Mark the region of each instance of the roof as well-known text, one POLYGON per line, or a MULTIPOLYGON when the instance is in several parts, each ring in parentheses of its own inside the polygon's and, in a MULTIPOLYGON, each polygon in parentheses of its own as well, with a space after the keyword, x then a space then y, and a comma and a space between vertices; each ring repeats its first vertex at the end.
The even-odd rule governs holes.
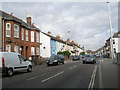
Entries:
POLYGON ((30 25, 23 21, 23 20, 16 17, 11 14, 9 14, 5 12, 0 10, 0 14, 1 12, 0 16, 2 16, 4 20, 13 21, 20 23, 20 25, 28 29, 40 31, 40 29, 39 29, 33 25, 30 25))

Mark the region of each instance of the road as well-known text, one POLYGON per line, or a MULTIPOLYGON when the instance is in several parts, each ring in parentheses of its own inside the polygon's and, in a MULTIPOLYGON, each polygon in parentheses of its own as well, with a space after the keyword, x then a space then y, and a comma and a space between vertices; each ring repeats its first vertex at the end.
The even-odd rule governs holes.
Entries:
POLYGON ((96 64, 82 64, 82 61, 66 61, 64 65, 62 64, 61 64, 57 66, 51 66, 47 67, 46 64, 41 65, 33 68, 33 72, 28 73, 24 72, 17 73, 12 77, 8 77, 4 76, 2 79, 2 84, 3 90, 5 89, 3 88, 85 88, 89 90, 92 88, 118 88, 118 67, 117 65, 112 63, 112 60, 100 58, 98 59, 96 64))

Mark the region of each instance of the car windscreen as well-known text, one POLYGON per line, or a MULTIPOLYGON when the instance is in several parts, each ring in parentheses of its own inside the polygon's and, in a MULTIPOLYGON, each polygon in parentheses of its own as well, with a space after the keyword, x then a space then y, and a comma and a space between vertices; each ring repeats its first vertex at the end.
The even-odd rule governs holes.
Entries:
POLYGON ((56 55, 52 55, 50 58, 50 60, 55 60, 59 57, 56 55))

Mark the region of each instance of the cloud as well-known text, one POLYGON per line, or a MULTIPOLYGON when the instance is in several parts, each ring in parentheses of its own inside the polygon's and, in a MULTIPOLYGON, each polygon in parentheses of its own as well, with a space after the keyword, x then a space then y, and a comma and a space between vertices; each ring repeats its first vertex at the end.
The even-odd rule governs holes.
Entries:
MULTIPOLYGON (((3 10, 10 13, 13 12, 15 16, 24 20, 28 12, 29 13, 32 15, 33 22, 43 31, 46 32, 51 31, 53 35, 61 35, 61 37, 65 39, 69 38, 80 44, 82 46, 84 45, 86 49, 92 49, 94 50, 104 45, 105 41, 109 36, 109 24, 108 11, 107 4, 104 2, 52 2, 26 3, 16 3, 10 2, 12 3, 3 3, 3 10), (68 35, 67 31, 71 31, 68 35)), ((116 32, 118 29, 118 20, 117 3, 110 3, 111 8, 111 12, 113 31, 111 32, 116 32)))

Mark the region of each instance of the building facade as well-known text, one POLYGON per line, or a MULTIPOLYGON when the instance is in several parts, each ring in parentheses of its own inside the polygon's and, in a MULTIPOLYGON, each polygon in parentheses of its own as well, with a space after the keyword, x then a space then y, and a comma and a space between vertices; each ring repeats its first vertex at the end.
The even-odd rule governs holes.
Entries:
POLYGON ((47 35, 45 34, 47 33, 41 32, 40 33, 40 56, 41 56, 45 58, 49 58, 51 55, 51 51, 50 42, 51 38, 47 35))
POLYGON ((2 31, 3 32, 2 37, 2 42, 3 40, 2 47, 2 51, 11 52, 16 52, 21 54, 24 58, 29 59, 29 57, 34 56, 39 56, 40 50, 39 50, 40 48, 39 43, 40 45, 39 34, 40 30, 33 25, 31 20, 31 17, 27 17, 26 19, 27 23, 23 21, 20 19, 19 19, 11 14, 6 13, 2 11, 1 10, 0 12, 2 12, 2 20, 3 24, 2 31))

